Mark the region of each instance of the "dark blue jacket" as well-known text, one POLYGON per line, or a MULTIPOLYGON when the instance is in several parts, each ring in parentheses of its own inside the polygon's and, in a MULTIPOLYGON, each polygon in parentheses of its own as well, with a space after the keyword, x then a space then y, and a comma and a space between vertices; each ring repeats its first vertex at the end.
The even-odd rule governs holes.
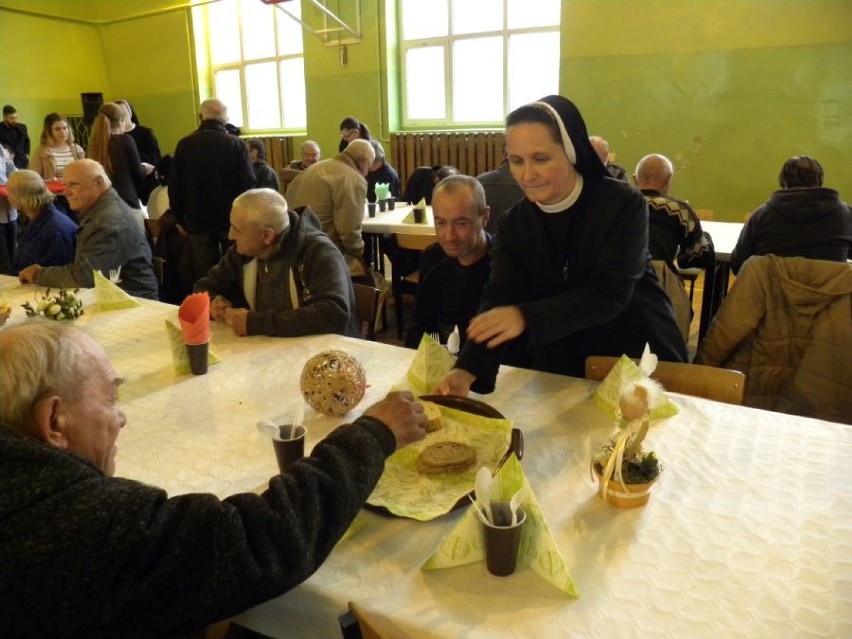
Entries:
POLYGON ((77 225, 69 217, 58 210, 52 202, 38 217, 27 225, 19 236, 17 252, 14 264, 16 272, 32 264, 38 264, 42 266, 60 266, 73 262, 76 242, 77 225))

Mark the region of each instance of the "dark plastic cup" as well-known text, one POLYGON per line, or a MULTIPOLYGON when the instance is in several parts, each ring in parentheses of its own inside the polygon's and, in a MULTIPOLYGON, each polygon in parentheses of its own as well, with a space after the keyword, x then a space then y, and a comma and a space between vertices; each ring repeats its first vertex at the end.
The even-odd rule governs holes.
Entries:
POLYGON ((304 449, 306 430, 304 426, 295 426, 289 424, 279 426, 280 435, 279 439, 273 438, 272 440, 280 472, 285 473, 293 463, 304 457, 304 449))
POLYGON ((395 210, 395 198, 389 198, 387 201, 387 207, 389 211, 391 211, 395 210))
POLYGON ((421 208, 414 208, 413 210, 414 222, 418 224, 423 223, 425 215, 425 210, 421 208))
POLYGON ((379 211, 384 213, 387 209, 387 200, 379 200, 378 204, 379 206, 379 211))
POLYGON ((376 213, 376 203, 372 202, 371 202, 367 204, 368 210, 368 217, 373 218, 375 217, 376 213))
POLYGON ((511 522, 511 511, 507 502, 495 502, 491 504, 494 525, 483 523, 484 541, 487 569, 494 576, 508 576, 515 572, 520 544, 521 532, 526 519, 526 514, 523 508, 518 508, 518 522, 512 527, 511 522))
POLYGON ((208 363, 209 341, 201 344, 185 344, 186 348, 191 372, 195 375, 202 375, 207 373, 208 367, 208 363))

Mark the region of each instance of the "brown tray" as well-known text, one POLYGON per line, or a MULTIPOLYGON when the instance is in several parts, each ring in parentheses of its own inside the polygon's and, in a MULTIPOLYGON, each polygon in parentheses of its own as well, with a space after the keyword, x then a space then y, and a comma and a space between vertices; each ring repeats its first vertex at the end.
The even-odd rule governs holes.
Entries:
MULTIPOLYGON (((424 395, 417 398, 457 410, 488 418, 503 419, 503 415, 490 405, 478 400, 466 397, 449 395, 424 395)), ((511 439, 506 452, 500 460, 492 473, 493 476, 499 471, 513 452, 519 460, 523 458, 524 450, 524 439, 521 429, 513 428, 511 432, 511 439)), ((399 516, 383 507, 365 503, 364 508, 373 512, 395 517, 399 516)), ((474 494, 472 490, 468 495, 458 500, 448 512, 454 511, 469 503, 469 496, 474 494)))

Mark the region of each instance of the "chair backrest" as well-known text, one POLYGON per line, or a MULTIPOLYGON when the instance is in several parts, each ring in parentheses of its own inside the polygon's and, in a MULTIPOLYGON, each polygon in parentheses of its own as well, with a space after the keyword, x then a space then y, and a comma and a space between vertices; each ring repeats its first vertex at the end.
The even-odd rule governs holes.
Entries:
MULTIPOLYGON (((651 377, 662 384, 667 391, 685 394, 731 404, 742 405, 744 396, 746 377, 740 371, 693 364, 660 361, 651 377)), ((589 356, 585 362, 585 378, 597 381, 603 380, 620 358, 609 356, 589 356)))
POLYGON ((352 284, 355 294, 356 306, 358 314, 362 324, 366 323, 366 340, 375 341, 375 333, 376 323, 380 306, 380 297, 381 291, 377 288, 361 284, 354 283, 352 284))
POLYGON ((436 239, 434 235, 399 233, 395 233, 398 248, 422 251, 436 242, 436 239))
POLYGON ((701 221, 710 221, 714 220, 714 211, 709 209, 694 209, 697 215, 701 221))
POLYGON ((279 184, 279 191, 282 195, 286 195, 286 192, 289 185, 302 171, 286 167, 278 170, 279 184))

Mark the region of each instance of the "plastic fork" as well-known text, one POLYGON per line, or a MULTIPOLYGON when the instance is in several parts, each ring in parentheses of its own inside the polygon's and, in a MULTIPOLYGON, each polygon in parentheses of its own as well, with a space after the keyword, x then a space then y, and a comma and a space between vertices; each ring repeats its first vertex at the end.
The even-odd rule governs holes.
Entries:
POLYGON ((512 526, 515 526, 517 523, 517 512, 523 501, 525 491, 522 487, 510 500, 510 509, 512 517, 512 526))
POLYGON ((109 269, 109 278, 110 282, 114 283, 118 283, 121 281, 120 279, 121 265, 116 269, 109 269))
POLYGON ((440 333, 438 332, 433 332, 429 333, 430 337, 437 343, 440 345, 441 344, 440 333))

